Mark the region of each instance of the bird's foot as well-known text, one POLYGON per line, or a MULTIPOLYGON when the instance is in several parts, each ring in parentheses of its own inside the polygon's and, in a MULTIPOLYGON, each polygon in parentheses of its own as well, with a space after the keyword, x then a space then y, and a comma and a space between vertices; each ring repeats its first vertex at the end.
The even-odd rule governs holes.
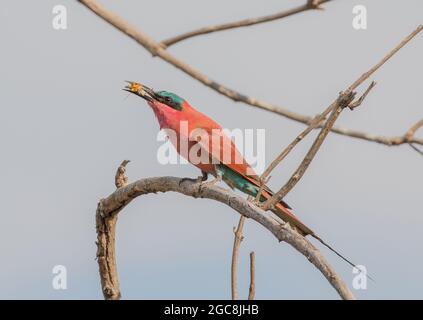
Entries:
POLYGON ((207 181, 203 180, 201 183, 201 188, 207 187, 208 186, 212 186, 216 184, 217 183, 222 181, 222 177, 223 176, 219 175, 217 177, 209 181, 207 181))
POLYGON ((247 197, 247 201, 251 203, 260 208, 261 208, 262 202, 259 201, 255 198, 257 197, 249 196, 247 197))
POLYGON ((207 181, 208 177, 208 173, 204 171, 201 171, 202 175, 203 176, 199 176, 198 179, 201 179, 201 182, 203 182, 207 181))
POLYGON ((208 174, 206 172, 202 171, 202 175, 197 177, 198 178, 182 178, 179 183, 180 186, 183 182, 188 181, 195 183, 199 183, 203 184, 208 178, 208 174))
POLYGON ((185 177, 186 178, 181 178, 179 182, 179 186, 180 185, 187 181, 194 183, 199 183, 201 182, 201 178, 200 180, 201 177, 195 178, 191 178, 185 177))

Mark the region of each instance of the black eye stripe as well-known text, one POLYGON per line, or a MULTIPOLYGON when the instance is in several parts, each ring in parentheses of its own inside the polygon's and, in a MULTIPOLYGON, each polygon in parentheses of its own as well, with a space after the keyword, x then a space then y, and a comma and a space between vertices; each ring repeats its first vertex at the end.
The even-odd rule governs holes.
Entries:
POLYGON ((163 99, 162 100, 168 103, 173 102, 173 101, 170 97, 166 96, 161 98, 163 99))
POLYGON ((177 100, 182 98, 177 97, 173 97, 167 94, 168 93, 163 93, 159 92, 156 96, 157 100, 164 104, 165 104, 170 107, 177 110, 182 110, 182 102, 180 102, 177 100))

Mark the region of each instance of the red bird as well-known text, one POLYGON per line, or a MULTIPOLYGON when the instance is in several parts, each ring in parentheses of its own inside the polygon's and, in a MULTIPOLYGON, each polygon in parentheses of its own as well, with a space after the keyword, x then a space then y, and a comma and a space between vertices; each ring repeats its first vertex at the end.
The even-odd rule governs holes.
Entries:
MULTIPOLYGON (((223 181, 232 188, 237 189, 251 196, 256 197, 260 189, 260 180, 258 176, 240 153, 231 139, 223 133, 221 126, 205 115, 195 109, 184 99, 173 93, 165 91, 155 91, 145 86, 135 82, 128 82, 129 84, 124 90, 135 94, 146 100, 157 118, 161 129, 173 131, 174 135, 169 134, 170 139, 179 154, 201 170, 203 181, 207 180, 207 175, 210 174, 223 181)), ((304 236, 311 235, 351 265, 356 266, 332 248, 296 217, 289 209, 292 209, 282 200, 275 207, 273 211, 278 217, 287 222, 304 236)), ((264 185, 260 201, 264 201, 272 197, 273 193, 268 187, 264 185)))

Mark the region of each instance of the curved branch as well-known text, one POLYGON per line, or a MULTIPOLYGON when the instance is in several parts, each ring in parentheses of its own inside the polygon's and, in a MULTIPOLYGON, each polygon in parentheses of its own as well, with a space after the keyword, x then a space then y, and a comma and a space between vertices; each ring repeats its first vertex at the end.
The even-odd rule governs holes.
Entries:
MULTIPOLYGON (((121 296, 119 285, 115 252, 115 234, 117 219, 118 215, 103 215, 103 211, 101 205, 102 203, 100 199, 96 212, 97 252, 96 256, 98 263, 103 295, 106 300, 118 300, 121 296)), ((115 177, 115 185, 118 189, 126 185, 128 181, 128 179, 125 174, 127 165, 130 161, 125 159, 118 168, 115 177)))
MULTIPOLYGON (((126 205, 139 196, 150 193, 165 192, 176 192, 196 198, 205 198, 214 200, 225 204, 246 217, 254 220, 260 224, 269 231, 280 241, 285 241, 308 259, 325 277, 332 286, 343 299, 355 299, 353 294, 331 266, 329 264, 318 249, 313 246, 307 239, 300 235, 287 224, 279 224, 266 215, 264 211, 242 197, 228 190, 212 185, 201 185, 201 183, 175 177, 154 177, 139 180, 118 189, 106 198, 101 200, 98 205, 97 215, 109 219, 115 217, 126 205)), ((102 283, 103 292, 108 291, 119 292, 116 269, 111 269, 106 272, 116 272, 111 277, 117 280, 110 283, 113 287, 104 288, 103 274, 104 270, 100 264, 100 272, 102 275, 102 283)), ((104 255, 103 260, 110 261, 115 260, 115 255, 107 256, 110 251, 104 250, 104 255)), ((108 230, 110 240, 108 243, 114 246, 114 230, 108 230)))
MULTIPOLYGON (((276 105, 258 100, 240 93, 214 81, 184 62, 178 59, 169 53, 158 43, 144 33, 139 31, 133 26, 129 24, 121 18, 99 4, 94 0, 77 0, 97 15, 116 28, 134 40, 142 46, 154 56, 157 56, 164 60, 206 86, 227 97, 237 102, 242 102, 248 105, 266 110, 280 115, 292 120, 308 125, 311 123, 314 118, 309 116, 294 112, 276 105)), ((406 141, 403 136, 386 137, 368 134, 364 132, 337 127, 333 127, 332 131, 339 134, 382 144, 389 146, 399 145, 407 143, 411 143, 423 145, 423 139, 419 139, 413 138, 412 141, 406 141)), ((419 27, 414 33, 413 37, 423 29, 423 25, 419 27)))
POLYGON ((160 43, 165 47, 170 47, 170 46, 193 37, 216 32, 259 24, 276 20, 284 18, 303 12, 314 9, 320 9, 320 5, 331 0, 318 0, 316 1, 308 1, 304 4, 294 8, 273 14, 260 17, 244 19, 239 21, 209 26, 198 29, 175 36, 167 39, 160 43))

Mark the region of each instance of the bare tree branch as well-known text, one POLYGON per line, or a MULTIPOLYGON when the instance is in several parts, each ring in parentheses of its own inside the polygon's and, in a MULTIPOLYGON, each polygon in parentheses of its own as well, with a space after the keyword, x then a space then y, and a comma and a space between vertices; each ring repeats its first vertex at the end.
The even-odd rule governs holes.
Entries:
MULTIPOLYGON (((220 84, 214 81, 208 77, 182 61, 176 58, 165 50, 161 45, 145 34, 139 31, 121 18, 99 4, 94 0, 77 0, 100 17, 136 41, 154 56, 158 56, 163 60, 169 63, 203 84, 221 94, 237 102, 243 102, 249 105, 273 112, 295 121, 309 125, 314 117, 303 115, 269 103, 258 100, 252 97, 247 96, 220 84)), ((339 134, 382 144, 389 146, 399 145, 407 143, 411 143, 423 145, 423 139, 412 138, 412 141, 406 141, 403 136, 387 137, 369 134, 364 132, 338 127, 334 127, 332 131, 339 134)), ((412 34, 409 40, 423 29, 423 24, 412 34)))
POLYGON ((129 160, 124 160, 118 168, 115 177, 115 184, 116 188, 119 188, 127 184, 128 180, 127 176, 125 175, 126 169, 127 164, 131 161, 129 160))
MULTIPOLYGON (((111 214, 103 215, 103 210, 101 204, 103 200, 100 200, 96 211, 97 251, 96 255, 98 263, 103 295, 106 300, 116 300, 121 299, 116 262, 115 247, 115 234, 118 215, 116 214, 111 214)), ((126 185, 128 180, 125 174, 126 169, 125 168, 129 161, 130 160, 124 160, 118 168, 115 177, 115 184, 118 189, 126 185)))
POLYGON ((250 253, 250 284, 249 291, 248 300, 254 300, 255 294, 255 255, 254 251, 250 253))
POLYGON ((221 24, 210 26, 205 27, 181 34, 165 40, 160 43, 165 48, 175 44, 193 37, 207 34, 236 28, 245 27, 272 21, 277 20, 284 18, 303 12, 310 10, 317 9, 321 9, 320 5, 331 0, 315 0, 311 1, 309 0, 304 4, 297 7, 274 14, 253 18, 244 19, 239 21, 221 24))
POLYGON ((419 33, 423 30, 423 25, 419 25, 417 28, 408 35, 393 49, 380 61, 370 69, 359 77, 347 90, 348 91, 352 91, 354 90, 365 81, 390 59, 400 50, 407 44, 419 33))
MULTIPOLYGON (((322 125, 323 121, 333 108, 333 104, 329 105, 323 112, 315 117, 311 122, 309 126, 305 129, 285 148, 272 162, 266 169, 263 173, 260 178, 263 180, 268 179, 269 175, 278 164, 283 161, 283 160, 301 140, 305 138, 305 136, 313 130, 322 125)), ((370 91, 374 87, 375 83, 374 81, 366 91, 356 103, 358 105, 350 105, 351 110, 352 110, 362 103, 365 98, 370 91)), ((260 192, 257 196, 258 200, 260 196, 260 192)))
POLYGON ((347 107, 351 110, 353 110, 361 105, 367 96, 374 87, 375 87, 376 83, 375 81, 372 81, 368 87, 362 95, 355 101, 350 103, 347 107))
POLYGON ((409 129, 405 135, 406 139, 411 143, 411 141, 415 135, 418 130, 423 127, 423 119, 422 119, 416 123, 409 129))
POLYGON ((418 153, 423 156, 423 151, 414 145, 412 141, 413 140, 416 133, 419 129, 423 127, 423 119, 422 119, 416 123, 408 130, 404 136, 404 138, 406 141, 410 141, 408 143, 410 147, 418 153))
MULTIPOLYGON (((304 137, 314 129, 321 125, 326 116, 330 113, 334 106, 333 102, 329 107, 327 107, 323 113, 317 116, 310 122, 309 126, 294 139, 269 166, 264 172, 261 177, 261 179, 267 179, 270 173, 289 153, 304 137)), ((353 83, 350 86, 346 91, 353 91, 373 74, 391 58, 402 48, 420 31, 421 31, 423 26, 421 26, 405 38, 379 62, 361 76, 353 83)), ((415 133, 419 128, 423 126, 423 119, 422 119, 410 128, 402 138, 404 142, 411 143, 414 138, 415 133)), ((356 105, 349 105, 350 109, 352 110, 361 104, 375 84, 373 81, 372 83, 361 97, 356 103, 356 105)))
MULTIPOLYGON (((115 182, 117 190, 105 199, 100 200, 96 213, 97 245, 97 254, 103 294, 106 299, 120 299, 120 291, 116 266, 115 247, 115 231, 118 213, 131 201, 142 194, 160 192, 174 191, 188 196, 212 199, 226 204, 242 215, 235 235, 232 262, 232 297, 237 298, 236 279, 236 270, 239 248, 242 238, 242 227, 244 223, 244 216, 255 220, 271 232, 278 240, 287 242, 306 257, 321 272, 343 299, 354 299, 353 295, 317 249, 306 239, 290 228, 289 224, 281 224, 266 215, 262 209, 227 190, 211 185, 202 185, 198 182, 194 182, 171 177, 152 178, 144 179, 128 185, 125 173, 125 160, 116 173, 115 182)), ((409 129, 403 136, 387 137, 371 135, 363 132, 333 126, 339 115, 347 107, 353 109, 359 106, 373 87, 373 83, 357 101, 353 102, 356 88, 366 80, 398 51, 423 30, 422 24, 381 61, 358 79, 344 92, 318 117, 309 117, 244 95, 217 83, 167 52, 162 44, 158 43, 97 3, 95 0, 78 0, 84 5, 106 21, 136 41, 153 55, 157 56, 219 93, 235 101, 240 101, 253 106, 279 114, 309 126, 278 156, 261 178, 267 178, 272 169, 311 131, 319 127, 322 128, 318 136, 300 165, 289 180, 271 199, 264 203, 263 208, 271 208, 289 192, 302 177, 330 131, 348 136, 392 146, 406 143, 419 152, 414 144, 423 145, 423 139, 415 138, 415 133, 423 124, 419 122, 409 129), (330 113, 329 119, 323 122, 330 113)), ((201 32, 196 34, 184 35, 178 39, 169 41, 168 45, 196 35, 269 21, 282 18, 280 12, 278 17, 268 18, 271 16, 245 20, 223 26, 213 26, 214 30, 201 32)), ((317 9, 321 3, 329 1, 308 0, 306 4, 294 9, 290 12, 284 12, 285 16, 311 9, 317 9)), ((254 252, 250 257, 250 286, 249 297, 254 297, 254 252)))
POLYGON ((339 116, 344 109, 353 105, 352 109, 356 108, 363 102, 364 98, 375 85, 373 81, 363 95, 355 102, 353 102, 356 93, 352 91, 341 92, 338 98, 332 105, 332 111, 328 119, 324 125, 316 139, 299 166, 287 182, 281 189, 261 206, 265 210, 272 208, 286 196, 301 179, 311 163, 339 116))
MULTIPOLYGON (((316 128, 320 126, 322 122, 326 117, 333 109, 333 104, 331 104, 324 112, 314 118, 311 122, 309 126, 305 129, 285 148, 272 162, 266 169, 261 176, 261 180, 265 181, 269 176, 269 175, 278 164, 282 162, 285 158, 293 149, 298 143, 306 137, 306 135, 316 128)), ((256 197, 259 198, 259 195, 256 197)))
MULTIPOLYGON (((254 220, 260 224, 269 231, 280 241, 285 241, 308 259, 325 277, 332 286, 343 299, 355 299, 352 293, 336 272, 329 264, 317 248, 316 248, 305 238, 292 229, 288 224, 281 224, 272 219, 262 210, 246 199, 228 190, 212 185, 201 185, 201 183, 174 177, 155 177, 142 179, 118 189, 107 197, 107 198, 100 200, 97 211, 97 216, 106 218, 116 216, 126 205, 139 196, 150 193, 165 192, 173 191, 196 198, 208 198, 225 204, 246 217, 254 220)), ((103 269, 101 264, 100 269, 103 292, 113 291, 113 295, 108 295, 105 297, 116 296, 118 291, 115 291, 117 280, 116 268, 103 269), (114 286, 110 286, 109 282, 103 281, 103 277, 108 277, 111 272, 114 286)), ((110 264, 116 265, 114 250, 110 250, 109 246, 114 247, 114 228, 108 232, 109 238, 101 257, 110 264)))
MULTIPOLYGON (((263 204, 262 208, 266 210, 273 207, 277 203, 296 185, 307 169, 327 135, 332 129, 337 118, 344 108, 349 107, 351 111, 360 106, 369 93, 377 83, 372 82, 360 98, 356 101, 352 102, 355 94, 353 91, 371 76, 412 39, 416 34, 422 30, 423 25, 406 37, 394 48, 375 65, 353 82, 344 93, 339 96, 330 106, 326 108, 324 112, 313 119, 309 126, 294 139, 268 167, 261 176, 261 180, 265 181, 271 172, 289 153, 308 133, 320 124, 321 125, 322 121, 332 109, 332 119, 328 119, 303 161, 285 185, 270 199, 263 204), (345 106, 345 99, 351 99, 345 106)), ((420 150, 413 145, 410 141, 414 138, 415 133, 419 128, 423 126, 423 118, 410 128, 403 137, 413 149, 420 153, 420 150)), ((262 190, 260 190, 256 198, 259 199, 262 190)))
POLYGON ((231 274, 231 288, 232 300, 237 300, 238 298, 237 281, 237 273, 239 254, 240 245, 244 238, 243 235, 243 229, 245 221, 245 216, 241 215, 240 218, 237 229, 234 226, 234 241, 232 253, 231 274))
POLYGON ((317 0, 307 0, 307 5, 312 8, 315 9, 324 9, 320 6, 324 3, 329 1, 317 0))

